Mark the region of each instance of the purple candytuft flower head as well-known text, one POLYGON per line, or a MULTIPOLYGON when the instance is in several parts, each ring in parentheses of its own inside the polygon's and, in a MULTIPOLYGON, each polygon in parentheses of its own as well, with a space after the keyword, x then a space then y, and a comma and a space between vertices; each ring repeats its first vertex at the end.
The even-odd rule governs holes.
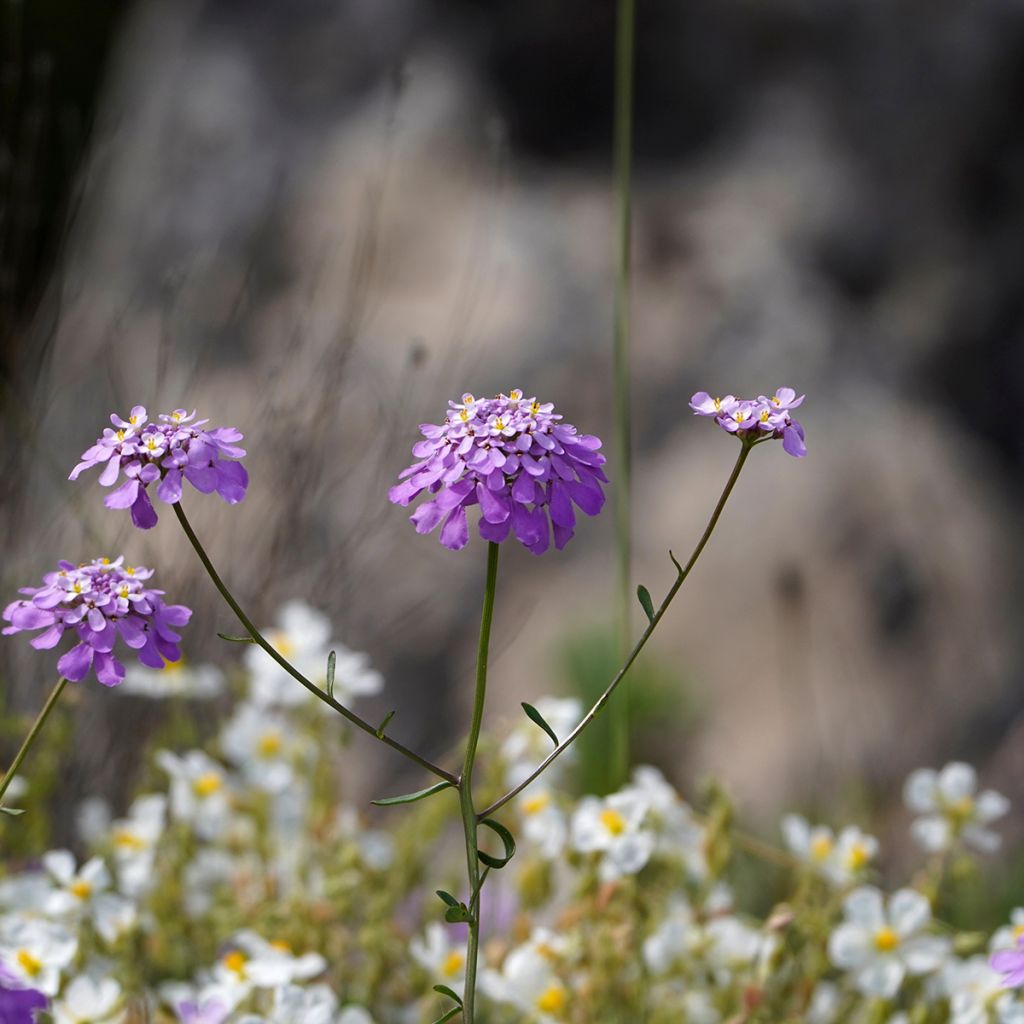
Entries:
POLYGON ((576 506, 589 516, 597 515, 604 503, 601 442, 597 437, 581 434, 552 410, 554 405, 523 397, 522 391, 515 389, 491 399, 479 399, 466 393, 459 403, 451 402, 443 425, 424 424, 419 427, 425 439, 414 445, 412 452, 419 460, 400 474, 401 482, 389 491, 389 500, 405 507, 424 491, 431 499, 420 504, 410 519, 419 533, 429 533, 441 523, 440 542, 451 550, 461 549, 468 541, 467 508, 480 504, 479 534, 486 541, 503 542, 511 533, 535 555, 547 550, 550 538, 549 519, 556 547, 561 550, 574 534, 576 506))
POLYGON ((245 456, 245 450, 235 444, 244 436, 234 427, 222 427, 211 430, 202 429, 209 420, 195 420, 196 413, 181 409, 159 416, 159 421, 149 421, 145 407, 135 405, 126 421, 114 413, 110 418, 115 429, 106 428, 95 444, 83 453, 82 460, 68 477, 74 481, 83 470, 105 463, 99 482, 106 487, 116 483, 122 470, 127 480, 104 499, 107 508, 130 508, 133 524, 142 529, 153 528, 158 518, 148 493, 148 487, 155 483, 157 497, 172 505, 180 500, 185 479, 201 493, 215 492, 231 505, 244 499, 248 478, 247 472, 238 460, 245 456))
POLYGON ((32 1024, 37 1020, 35 1011, 45 1009, 48 1005, 49 1001, 43 993, 31 988, 22 988, 18 978, 0 963, 0 1024, 32 1024))
POLYGON ((734 434, 747 444, 770 438, 782 439, 785 452, 795 457, 803 457, 807 454, 803 426, 790 416, 790 411, 803 403, 805 395, 798 396, 792 388, 782 387, 772 396, 760 396, 755 400, 739 399, 731 395, 714 398, 704 391, 694 394, 689 404, 697 416, 712 417, 727 432, 734 434))
POLYGON ((20 589, 27 598, 13 602, 4 609, 3 619, 11 624, 2 630, 6 636, 27 630, 45 630, 30 641, 37 650, 56 647, 66 630, 75 634, 80 642, 58 660, 58 671, 66 680, 81 681, 92 668, 101 684, 114 687, 124 679, 125 668, 112 652, 118 635, 130 649, 134 649, 141 664, 157 669, 180 658, 179 635, 174 629, 187 624, 193 612, 185 606, 164 604, 161 591, 146 587, 143 583, 153 575, 149 568, 125 566, 123 556, 113 560, 102 558, 76 566, 67 561, 58 562, 58 570, 45 575, 42 587, 20 589))
POLYGON ((1024 985, 1024 935, 1017 938, 1016 948, 1000 950, 992 954, 989 960, 989 965, 996 971, 1003 975, 1002 986, 1006 988, 1015 988, 1024 985))

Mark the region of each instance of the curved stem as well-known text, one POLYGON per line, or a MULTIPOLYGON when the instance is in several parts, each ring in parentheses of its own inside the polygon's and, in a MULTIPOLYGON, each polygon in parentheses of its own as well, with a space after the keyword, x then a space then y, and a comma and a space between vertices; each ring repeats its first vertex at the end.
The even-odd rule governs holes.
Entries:
POLYGON ((496 588, 499 548, 498 543, 488 542, 487 571, 478 649, 474 703, 462 772, 459 782, 460 803, 464 828, 469 888, 471 898, 469 930, 463 1003, 464 1024, 473 1024, 480 931, 480 899, 482 884, 478 854, 477 827, 478 821, 472 799, 472 778, 485 701, 488 654, 496 588))
POLYGON ((621 682, 652 634, 704 549, 713 532, 753 445, 743 442, 738 457, 705 530, 684 567, 670 554, 677 569, 677 578, 624 662, 608 686, 587 714, 575 728, 547 757, 537 768, 520 783, 488 807, 478 815, 478 820, 489 816, 525 789, 546 770, 548 766, 568 748, 597 716, 621 682))
MULTIPOLYGON (((630 343, 631 299, 631 199, 634 38, 635 11, 634 0, 618 0, 616 38, 614 101, 614 184, 616 211, 616 252, 617 268, 614 310, 613 375, 613 419, 614 423, 613 474, 614 519, 617 559, 617 617, 618 659, 625 658, 630 650, 633 604, 632 593, 631 483, 632 469, 631 446, 630 343)), ((608 781, 613 789, 625 781, 629 760, 629 702, 623 699, 613 709, 608 781)))
POLYGON ((0 783, 0 799, 1 801, 15 775, 53 708, 56 704, 68 680, 61 676, 36 719, 21 746, 8 770, 0 783))
POLYGON ((315 696, 360 729, 445 781, 457 785, 458 778, 390 737, 333 698, 303 675, 266 640, 240 606, 220 577, 191 526, 179 501, 172 506, 182 528, 215 586, 254 642, 260 646, 277 664, 315 696))

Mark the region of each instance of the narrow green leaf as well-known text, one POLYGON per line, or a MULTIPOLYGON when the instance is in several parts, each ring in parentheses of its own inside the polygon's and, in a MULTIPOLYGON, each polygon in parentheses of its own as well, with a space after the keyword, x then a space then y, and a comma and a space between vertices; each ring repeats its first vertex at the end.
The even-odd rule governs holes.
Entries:
POLYGON ((433 985, 433 990, 452 999, 460 1008, 463 1004, 462 999, 454 990, 447 986, 443 985, 433 985))
POLYGON ((452 786, 451 782, 446 781, 442 781, 434 785, 419 791, 394 797, 378 799, 370 802, 374 805, 381 806, 391 806, 415 802, 430 796, 452 786))
POLYGON ((449 907, 459 907, 459 901, 449 893, 443 890, 436 890, 436 895, 449 907))
POLYGON ((644 585, 637 586, 637 597, 649 621, 653 623, 655 614, 653 602, 650 593, 644 585))
POLYGON ((684 574, 684 570, 682 566, 676 558, 671 550, 669 550, 669 556, 671 560, 677 569, 679 575, 681 578, 684 574))
POLYGON ((461 1013, 462 1013, 462 1005, 454 1007, 439 1018, 432 1023, 434 1024, 445 1024, 461 1013))
POLYGON ((383 739, 385 729, 395 715, 397 710, 393 710, 389 711, 377 729, 375 733, 378 739, 383 739))
POLYGON ((488 818, 481 821, 479 825, 488 827, 492 831, 501 839, 505 853, 504 857, 497 857, 478 850, 478 856, 482 863, 497 870, 507 865, 516 852, 516 844, 513 835, 505 826, 493 819, 488 818))
POLYGON ((2 813, 12 817, 16 817, 25 813, 25 809, 21 809, 4 806, 0 806, 0 813, 2 813))
POLYGON ((335 682, 336 660, 336 653, 333 649, 328 655, 326 677, 326 691, 328 696, 333 699, 333 694, 335 682))
POLYGON ((256 644, 257 642, 254 638, 248 635, 231 635, 218 632, 217 636, 223 640, 234 643, 243 643, 256 644))
POLYGON ((557 748, 559 742, 558 738, 554 731, 541 714, 535 707, 523 701, 522 706, 526 715, 548 735, 557 748))

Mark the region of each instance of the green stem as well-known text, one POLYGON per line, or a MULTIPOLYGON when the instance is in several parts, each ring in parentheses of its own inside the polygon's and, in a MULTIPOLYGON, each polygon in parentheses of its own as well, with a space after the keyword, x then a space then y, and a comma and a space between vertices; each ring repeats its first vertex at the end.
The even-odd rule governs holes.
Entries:
POLYGON ((257 644, 284 670, 315 696, 364 732, 379 740, 412 761, 453 785, 458 783, 457 777, 393 739, 340 703, 303 675, 266 640, 240 606, 220 577, 191 526, 179 501, 172 506, 181 526, 216 588, 239 620, 253 641, 257 644))
POLYGON ((36 719, 15 757, 10 767, 0 782, 0 799, 1 801, 15 775, 53 708, 56 704, 67 683, 67 679, 61 677, 58 681, 36 719))
MULTIPOLYGON (((631 448, 630 353, 631 291, 631 195, 635 0, 618 0, 614 100, 614 181, 616 208, 617 268, 614 313, 613 367, 613 434, 614 522, 617 558, 617 629, 619 658, 625 658, 630 648, 633 603, 632 599, 631 484, 632 469, 631 448)), ((615 788, 625 780, 629 761, 629 705, 622 699, 612 713, 609 788, 615 788)))
POLYGON ((463 1004, 464 1024, 473 1024, 480 931, 479 903, 482 884, 478 854, 477 827, 478 820, 473 803, 472 790, 472 778, 485 701, 489 642, 493 616, 499 553, 499 545, 491 541, 488 545, 487 572, 478 649, 474 703, 462 772, 458 784, 465 837, 469 891, 473 894, 470 917, 463 1004))
POLYGON ((478 821, 491 815, 521 792, 546 770, 549 765, 567 749, 590 724, 606 704, 644 647, 703 551, 715 528, 749 454, 754 445, 744 441, 734 466, 705 530, 685 566, 681 565, 671 556, 677 568, 677 578, 624 662, 608 686, 584 718, 576 727, 547 757, 529 776, 483 811, 478 814, 478 821))

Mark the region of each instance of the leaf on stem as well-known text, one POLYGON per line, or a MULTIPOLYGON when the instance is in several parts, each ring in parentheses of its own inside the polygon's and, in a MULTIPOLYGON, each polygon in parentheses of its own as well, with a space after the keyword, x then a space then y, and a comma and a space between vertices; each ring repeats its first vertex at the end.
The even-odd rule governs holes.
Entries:
POLYGON ((521 702, 523 709, 527 716, 549 736, 556 748, 559 743, 557 735, 538 710, 533 706, 525 702, 521 702))
POLYGON ((374 806, 391 806, 415 802, 433 795, 445 789, 453 787, 451 782, 442 781, 425 789, 411 793, 388 798, 383 798, 370 801, 374 806))
POLYGON ((13 817, 19 816, 25 813, 25 809, 20 809, 12 807, 0 806, 0 813, 13 817))
POLYGON ((375 734, 379 740, 384 738, 384 731, 396 713, 395 709, 389 711, 376 730, 375 734))
POLYGON ((462 999, 454 990, 447 986, 443 985, 436 985, 432 987, 434 991, 453 1000, 457 1004, 432 1023, 434 1024, 444 1024, 463 1011, 463 1003, 462 999))
POLYGON ((678 575, 681 579, 685 575, 684 570, 682 566, 676 558, 671 550, 669 550, 669 556, 671 560, 677 569, 678 575))
POLYGON ((478 856, 481 862, 488 866, 497 870, 507 865, 516 852, 516 844, 512 833, 502 824, 491 818, 485 818, 480 822, 480 826, 486 826, 501 839, 506 854, 502 857, 496 857, 483 851, 478 851, 478 856))
POLYGON ((640 584, 637 588, 637 597, 650 623, 654 622, 655 611, 651 596, 647 588, 640 584))
POLYGON ((248 635, 231 635, 219 632, 216 634, 220 639, 234 643, 243 643, 256 644, 257 642, 254 638, 248 635))
POLYGON ((451 894, 443 890, 436 890, 436 895, 449 907, 457 907, 460 905, 458 900, 451 894))
POLYGON ((326 677, 326 690, 328 697, 333 698, 333 694, 335 682, 336 660, 336 653, 333 649, 328 655, 326 677))
POLYGON ((453 1008, 432 1023, 434 1024, 445 1024, 462 1012, 462 1006, 460 1005, 453 1008))

